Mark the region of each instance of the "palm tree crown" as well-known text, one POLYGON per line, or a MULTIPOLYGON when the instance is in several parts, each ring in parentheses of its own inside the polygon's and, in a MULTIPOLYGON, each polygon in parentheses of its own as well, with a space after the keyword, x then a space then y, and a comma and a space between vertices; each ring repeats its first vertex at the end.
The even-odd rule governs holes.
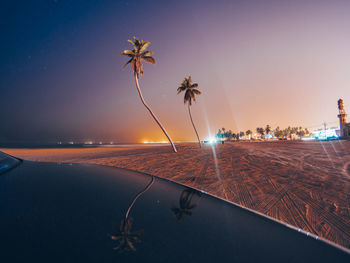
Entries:
POLYGON ((184 101, 185 105, 187 103, 190 105, 192 105, 192 99, 195 103, 196 99, 195 95, 200 95, 201 93, 198 89, 198 85, 199 84, 195 83, 192 84, 191 76, 188 76, 190 77, 184 79, 182 83, 179 85, 181 85, 177 90, 178 94, 184 91, 185 92, 184 101))
POLYGON ((133 72, 137 75, 138 78, 143 75, 143 69, 142 62, 144 61, 148 62, 152 64, 155 64, 156 62, 152 55, 154 52, 150 50, 146 50, 147 48, 150 44, 150 43, 151 42, 147 41, 140 40, 137 38, 135 36, 133 40, 128 40, 133 46, 133 50, 125 50, 119 54, 121 55, 125 55, 129 57, 131 57, 123 67, 124 69, 128 64, 132 63, 131 64, 133 72))

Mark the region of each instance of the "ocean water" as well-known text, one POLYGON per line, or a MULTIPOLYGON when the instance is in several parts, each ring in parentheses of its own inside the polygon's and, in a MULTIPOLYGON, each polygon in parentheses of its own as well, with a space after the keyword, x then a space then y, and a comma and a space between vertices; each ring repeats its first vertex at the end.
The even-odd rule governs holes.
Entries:
POLYGON ((111 143, 105 144, 94 144, 74 143, 76 144, 64 143, 60 144, 56 143, 1 143, 0 141, 0 148, 24 148, 28 149, 47 148, 47 149, 52 148, 113 148, 117 147, 121 148, 134 147, 144 147, 167 146, 171 144, 165 143, 160 143, 162 144, 156 143, 152 144, 152 143, 145 144, 135 143, 117 143, 109 144, 111 143))

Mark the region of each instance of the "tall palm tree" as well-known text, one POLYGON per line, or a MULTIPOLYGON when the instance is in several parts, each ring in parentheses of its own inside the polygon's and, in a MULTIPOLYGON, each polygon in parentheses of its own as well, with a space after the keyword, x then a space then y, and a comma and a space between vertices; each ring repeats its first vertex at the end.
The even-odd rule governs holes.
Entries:
POLYGON ((174 152, 177 152, 176 148, 170 137, 158 119, 146 103, 141 92, 139 85, 139 79, 143 74, 143 67, 142 62, 147 62, 153 64, 157 63, 153 57, 152 58, 153 51, 149 50, 146 50, 150 43, 149 41, 144 41, 134 37, 134 40, 128 40, 133 46, 133 50, 125 50, 119 54, 124 55, 130 58, 124 66, 123 69, 130 63, 133 71, 136 85, 139 96, 143 104, 149 112, 153 118, 162 130, 165 135, 171 144, 174 152))
POLYGON ((185 78, 180 85, 181 85, 177 90, 178 94, 182 92, 185 92, 184 99, 184 104, 188 103, 188 108, 190 119, 197 137, 200 148, 201 146, 200 139, 197 131, 192 118, 190 108, 192 104, 192 101, 196 102, 196 95, 200 95, 201 93, 198 89, 198 85, 197 83, 193 83, 192 85, 192 80, 190 75, 187 79, 185 76, 185 78))

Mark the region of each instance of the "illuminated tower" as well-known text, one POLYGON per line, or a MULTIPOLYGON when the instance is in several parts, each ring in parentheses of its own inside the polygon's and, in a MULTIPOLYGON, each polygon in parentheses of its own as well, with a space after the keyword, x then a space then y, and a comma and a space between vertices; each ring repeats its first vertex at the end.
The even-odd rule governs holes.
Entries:
POLYGON ((341 136, 345 136, 347 135, 345 131, 346 127, 346 119, 347 113, 346 115, 344 108, 343 101, 344 100, 340 99, 338 101, 338 106, 339 112, 338 117, 340 121, 340 130, 341 136))

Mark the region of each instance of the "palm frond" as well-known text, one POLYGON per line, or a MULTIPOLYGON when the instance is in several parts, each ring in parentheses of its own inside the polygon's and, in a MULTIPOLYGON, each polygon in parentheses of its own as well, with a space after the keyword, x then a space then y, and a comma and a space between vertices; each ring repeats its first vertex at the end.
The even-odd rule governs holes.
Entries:
POLYGON ((190 91, 188 88, 185 93, 184 100, 184 104, 189 103, 190 106, 192 103, 192 98, 190 92, 190 91))
POLYGON ((124 70, 128 64, 132 62, 134 58, 131 58, 123 67, 124 70))
POLYGON ((119 54, 122 55, 128 55, 126 56, 132 57, 136 55, 133 51, 129 50, 124 50, 124 51, 119 54))
POLYGON ((201 91, 200 91, 197 89, 192 89, 192 92, 197 95, 201 95, 201 91))
POLYGON ((140 50, 139 51, 141 52, 145 50, 146 48, 147 50, 147 48, 150 44, 150 42, 149 41, 145 41, 143 42, 142 40, 140 50))
POLYGON ((191 85, 191 88, 197 88, 198 87, 198 83, 195 83, 191 85))
POLYGON ((195 102, 196 100, 195 93, 194 95, 193 90, 190 90, 190 93, 189 93, 192 100, 195 102))
POLYGON ((143 56, 142 58, 143 60, 152 64, 156 64, 156 62, 154 58, 150 56, 143 56))
POLYGON ((126 40, 133 45, 134 47, 134 41, 132 40, 126 40))
POLYGON ((186 90, 186 87, 184 86, 180 86, 177 90, 178 94, 181 93, 181 92, 186 90))
POLYGON ((141 41, 137 38, 134 36, 134 42, 133 40, 134 46, 139 48, 141 45, 141 41))
POLYGON ((150 56, 155 53, 151 50, 147 50, 149 51, 145 51, 141 53, 141 57, 148 56, 150 56))

